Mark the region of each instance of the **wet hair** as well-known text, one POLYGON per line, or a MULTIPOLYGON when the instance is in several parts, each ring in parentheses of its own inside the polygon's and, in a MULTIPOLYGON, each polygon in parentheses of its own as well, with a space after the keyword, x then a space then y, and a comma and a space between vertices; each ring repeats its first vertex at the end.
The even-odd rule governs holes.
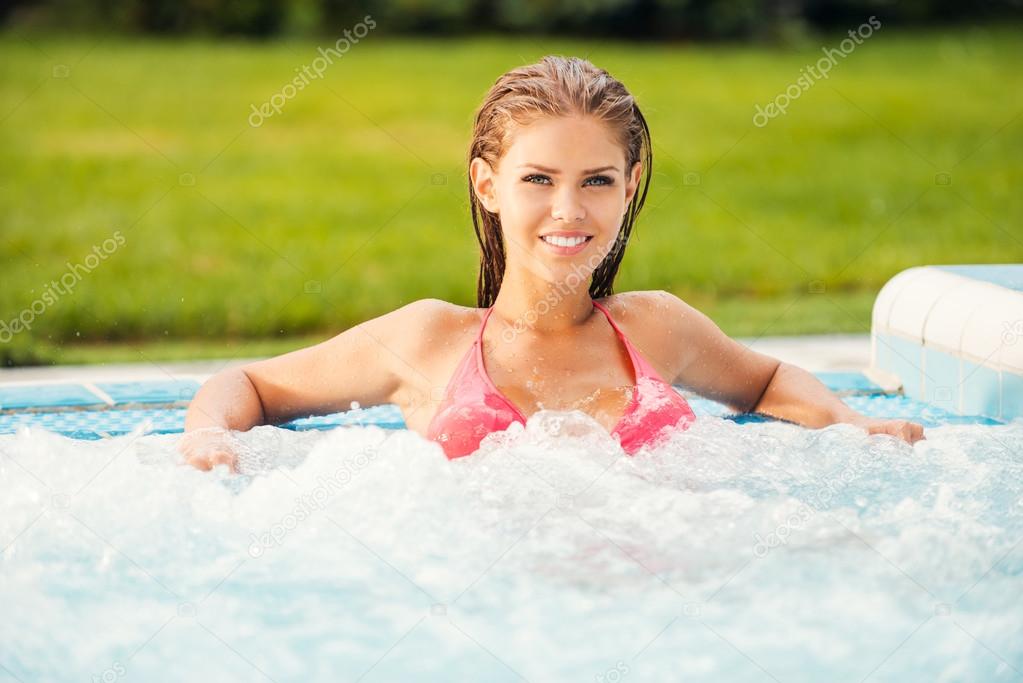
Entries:
MULTIPOLYGON (((652 148, 648 126, 635 100, 622 83, 585 59, 550 55, 533 64, 516 68, 502 75, 489 90, 475 116, 473 135, 468 154, 468 163, 478 156, 496 169, 500 158, 507 150, 515 126, 526 126, 543 117, 591 116, 604 123, 617 138, 625 151, 627 175, 637 161, 642 161, 645 181, 633 197, 611 250, 594 270, 589 292, 592 299, 612 294, 613 284, 636 218, 644 203, 652 171, 652 148)), ((477 307, 489 307, 494 303, 504 275, 506 255, 499 216, 486 210, 475 193, 470 175, 469 198, 472 220, 481 251, 477 290, 477 307)))

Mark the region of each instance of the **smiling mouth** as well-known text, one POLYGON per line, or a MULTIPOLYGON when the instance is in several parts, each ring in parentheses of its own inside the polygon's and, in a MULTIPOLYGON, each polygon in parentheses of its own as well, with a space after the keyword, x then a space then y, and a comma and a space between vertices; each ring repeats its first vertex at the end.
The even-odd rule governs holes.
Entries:
POLYGON ((572 248, 583 244, 592 239, 592 236, 581 235, 568 237, 567 236, 545 235, 539 238, 552 246, 572 248))

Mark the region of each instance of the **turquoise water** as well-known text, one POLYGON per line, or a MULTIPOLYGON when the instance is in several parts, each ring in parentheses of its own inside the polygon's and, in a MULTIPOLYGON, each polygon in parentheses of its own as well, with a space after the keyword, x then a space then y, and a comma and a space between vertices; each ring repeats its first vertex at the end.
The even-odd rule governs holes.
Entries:
POLYGON ((1023 664, 1023 421, 1007 425, 949 415, 897 396, 859 395, 845 400, 871 414, 913 416, 928 425, 928 439, 913 446, 840 425, 818 430, 748 419, 725 419, 717 405, 695 400, 698 423, 630 459, 585 414, 544 412, 486 440, 479 454, 447 462, 438 446, 390 423, 386 407, 345 418, 374 424, 338 427, 326 417, 284 429, 264 426, 238 436, 241 475, 183 467, 175 450, 181 408, 47 419, 91 440, 73 439, 42 428, 42 413, 0 415, 0 456, 0 604, 0 680, 270 680, 705 681, 1020 680, 1023 664))

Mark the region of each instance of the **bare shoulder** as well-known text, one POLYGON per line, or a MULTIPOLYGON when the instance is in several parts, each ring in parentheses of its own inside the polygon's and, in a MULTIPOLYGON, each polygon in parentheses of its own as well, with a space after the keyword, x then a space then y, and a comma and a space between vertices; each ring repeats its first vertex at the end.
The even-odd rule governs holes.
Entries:
POLYGON ((691 361, 692 341, 707 325, 714 325, 705 315, 677 296, 664 290, 644 290, 614 294, 599 300, 608 310, 612 317, 640 353, 665 377, 674 377, 691 361))
POLYGON ((482 309, 462 306, 439 299, 428 298, 414 301, 363 324, 369 333, 378 333, 392 340, 401 352, 408 355, 410 360, 417 360, 425 355, 442 355, 446 349, 467 345, 481 323, 482 309))
POLYGON ((413 336, 437 334, 457 334, 464 330, 470 329, 478 325, 481 320, 482 309, 462 306, 434 298, 426 298, 411 302, 384 316, 390 318, 387 324, 398 327, 413 336))
POLYGON ((608 309, 614 319, 624 330, 626 326, 637 328, 637 334, 645 332, 660 333, 673 333, 679 331, 685 324, 688 318, 703 314, 675 295, 664 290, 643 290, 613 294, 600 300, 608 309))

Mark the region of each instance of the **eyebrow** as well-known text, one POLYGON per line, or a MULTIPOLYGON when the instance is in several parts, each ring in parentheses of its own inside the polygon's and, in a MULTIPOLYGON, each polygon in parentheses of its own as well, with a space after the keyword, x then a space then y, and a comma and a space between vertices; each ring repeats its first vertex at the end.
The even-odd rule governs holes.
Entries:
MULTIPOLYGON (((555 175, 560 174, 560 171, 535 164, 524 164, 519 166, 519 168, 532 168, 555 175)), ((582 175, 587 175, 604 171, 617 171, 618 169, 613 166, 604 166, 599 168, 584 170, 582 175)))

